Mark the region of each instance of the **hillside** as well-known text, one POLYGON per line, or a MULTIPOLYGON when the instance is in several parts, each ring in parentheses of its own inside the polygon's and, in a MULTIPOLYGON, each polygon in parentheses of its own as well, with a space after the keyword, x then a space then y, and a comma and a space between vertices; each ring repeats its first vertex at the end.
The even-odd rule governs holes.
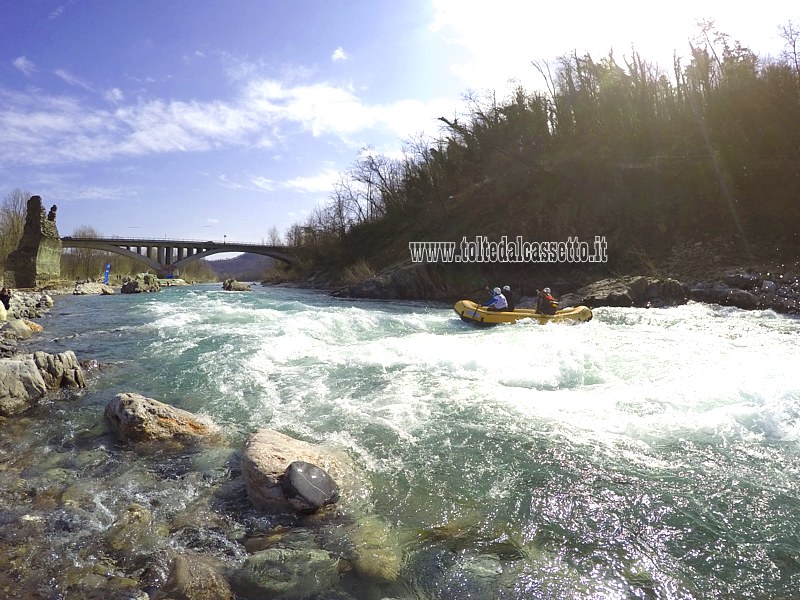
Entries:
POLYGON ((520 237, 529 242, 603 239, 607 245, 607 262, 597 263, 557 261, 514 263, 498 259, 480 263, 437 262, 424 276, 446 287, 466 290, 498 279, 536 286, 539 281, 561 279, 572 286, 608 274, 660 274, 693 277, 728 266, 792 259, 800 253, 800 102, 800 75, 794 62, 766 61, 719 33, 716 46, 697 47, 686 65, 677 64, 671 80, 638 56, 620 66, 612 56, 596 61, 589 56, 564 58, 557 72, 547 72, 547 92, 519 90, 501 102, 492 96, 473 102, 471 112, 456 119, 441 118, 443 135, 431 143, 417 143, 401 161, 365 152, 351 169, 348 184, 338 187, 327 206, 319 209, 288 236, 305 259, 305 277, 312 273, 340 284, 410 264, 409 242, 470 242, 481 236, 492 242, 520 237))
POLYGON ((259 281, 263 280, 265 272, 269 270, 274 264, 274 259, 264 256, 252 254, 242 254, 233 258, 218 260, 210 260, 206 261, 211 268, 221 281, 230 278, 242 281, 259 281))

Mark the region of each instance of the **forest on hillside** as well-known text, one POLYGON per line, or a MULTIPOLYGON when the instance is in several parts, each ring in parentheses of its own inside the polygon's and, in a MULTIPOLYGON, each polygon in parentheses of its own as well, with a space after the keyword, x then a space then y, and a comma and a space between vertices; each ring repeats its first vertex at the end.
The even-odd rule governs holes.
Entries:
POLYGON ((416 139, 406 143, 402 160, 365 151, 341 178, 327 204, 317 208, 306 221, 289 229, 287 241, 303 254, 310 269, 365 274, 408 259, 408 241, 459 241, 464 236, 523 236, 529 240, 565 240, 570 236, 607 236, 610 266, 621 259, 621 248, 657 259, 678 245, 703 241, 733 245, 752 258, 798 253, 800 221, 800 32, 790 23, 778 28, 787 44, 783 57, 765 59, 705 21, 685 63, 676 57, 671 72, 664 72, 635 53, 621 61, 612 53, 600 59, 575 53, 552 62, 531 62, 543 85, 533 92, 520 87, 500 101, 492 93, 467 95, 468 113, 451 118, 441 117, 441 135, 435 140, 416 139))

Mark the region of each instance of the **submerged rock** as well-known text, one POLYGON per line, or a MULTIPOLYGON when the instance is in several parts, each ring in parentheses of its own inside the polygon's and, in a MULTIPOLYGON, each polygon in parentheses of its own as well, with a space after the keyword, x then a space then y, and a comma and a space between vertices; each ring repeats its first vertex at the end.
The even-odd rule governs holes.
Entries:
POLYGON ((228 600, 233 597, 233 592, 227 580, 222 573, 224 569, 222 564, 208 558, 189 555, 175 557, 168 579, 161 592, 156 595, 155 599, 212 600, 228 600))
POLYGON ((166 441, 195 442, 218 431, 216 425, 209 421, 192 413, 134 393, 120 393, 106 405, 104 416, 106 420, 116 432, 121 442, 151 442, 166 441))
POLYGON ((313 597, 336 586, 339 579, 338 560, 328 552, 318 549, 308 549, 272 548, 252 554, 233 578, 235 590, 243 596, 255 598, 281 598, 286 600, 313 597))

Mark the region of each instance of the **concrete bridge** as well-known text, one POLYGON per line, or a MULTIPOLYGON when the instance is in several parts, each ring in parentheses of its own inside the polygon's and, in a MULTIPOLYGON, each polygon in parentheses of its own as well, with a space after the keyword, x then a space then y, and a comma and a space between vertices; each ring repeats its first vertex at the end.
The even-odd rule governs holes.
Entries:
POLYGON ((291 264, 295 263, 296 259, 285 246, 222 241, 224 242, 188 240, 175 240, 143 238, 95 237, 66 237, 61 238, 62 248, 85 248, 109 252, 128 257, 143 263, 156 272, 160 278, 178 274, 180 268, 192 262, 215 254, 228 252, 261 254, 291 264))

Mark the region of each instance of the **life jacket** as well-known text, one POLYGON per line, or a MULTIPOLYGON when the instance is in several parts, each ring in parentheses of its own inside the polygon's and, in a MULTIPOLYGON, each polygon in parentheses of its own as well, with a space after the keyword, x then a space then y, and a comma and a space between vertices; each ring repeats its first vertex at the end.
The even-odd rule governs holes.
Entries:
POLYGON ((545 314, 556 314, 558 307, 558 302, 554 299, 552 295, 548 293, 545 293, 540 296, 538 303, 538 310, 545 314))

